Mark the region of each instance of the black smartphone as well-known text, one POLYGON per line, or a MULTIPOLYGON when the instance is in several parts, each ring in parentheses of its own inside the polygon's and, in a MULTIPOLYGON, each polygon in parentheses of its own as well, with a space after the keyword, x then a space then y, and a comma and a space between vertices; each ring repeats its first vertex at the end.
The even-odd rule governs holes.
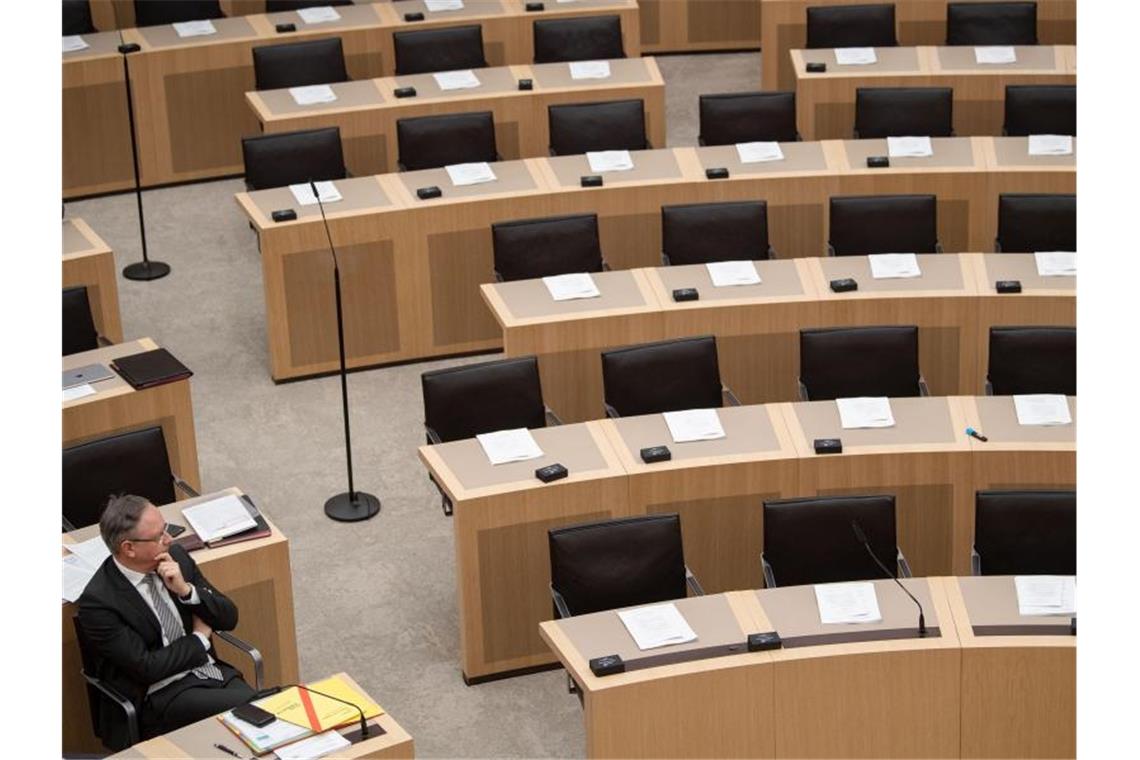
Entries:
POLYGON ((186 528, 185 526, 176 524, 167 524, 167 532, 173 539, 185 532, 186 528))
POLYGON ((276 717, 272 714, 252 704, 246 704, 233 708, 232 712, 235 717, 258 728, 269 724, 275 721, 276 717))

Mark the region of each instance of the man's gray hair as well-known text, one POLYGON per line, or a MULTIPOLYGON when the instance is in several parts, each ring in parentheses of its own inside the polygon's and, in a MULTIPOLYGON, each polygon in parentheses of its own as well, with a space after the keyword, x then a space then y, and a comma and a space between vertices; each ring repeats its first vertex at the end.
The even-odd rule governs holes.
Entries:
POLYGON ((99 523, 102 539, 112 554, 116 554, 123 541, 129 538, 133 533, 145 508, 149 506, 151 502, 145 498, 137 495, 124 494, 111 496, 103 512, 99 523))

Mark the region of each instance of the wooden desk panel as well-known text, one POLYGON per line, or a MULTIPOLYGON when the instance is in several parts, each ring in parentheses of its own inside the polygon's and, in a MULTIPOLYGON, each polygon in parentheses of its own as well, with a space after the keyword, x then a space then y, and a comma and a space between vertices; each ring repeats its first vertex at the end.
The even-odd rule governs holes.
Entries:
POLYGON ((972 250, 994 250, 998 226, 998 203, 1002 193, 1053 193, 1076 194, 1077 139, 1073 138, 1073 154, 1066 156, 1029 156, 1027 137, 975 138, 980 140, 989 178, 981 208, 985 213, 977 221, 978 245, 972 250))
POLYGON ((62 287, 85 286, 95 326, 97 333, 112 343, 123 342, 123 336, 117 287, 117 271, 113 253, 104 241, 81 219, 63 220, 62 232, 63 250, 62 287))
POLYGON ((755 50, 761 46, 760 0, 639 0, 642 48, 647 52, 681 52, 755 50))

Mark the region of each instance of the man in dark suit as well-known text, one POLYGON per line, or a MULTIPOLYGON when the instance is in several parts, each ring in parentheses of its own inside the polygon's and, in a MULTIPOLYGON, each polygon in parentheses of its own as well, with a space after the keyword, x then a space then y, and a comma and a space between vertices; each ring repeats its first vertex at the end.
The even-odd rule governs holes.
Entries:
MULTIPOLYGON (((130 495, 111 497, 100 521, 101 536, 112 554, 98 570, 79 599, 79 621, 94 656, 96 674, 133 701, 138 711, 141 739, 160 734, 250 701, 255 693, 234 667, 215 659, 210 639, 213 630, 233 630, 239 618, 236 606, 207 582, 195 563, 180 546, 172 545, 162 513, 145 498, 130 495)), ((120 712, 105 709, 97 712, 98 733, 109 748, 120 749, 127 746, 127 731, 120 712)))

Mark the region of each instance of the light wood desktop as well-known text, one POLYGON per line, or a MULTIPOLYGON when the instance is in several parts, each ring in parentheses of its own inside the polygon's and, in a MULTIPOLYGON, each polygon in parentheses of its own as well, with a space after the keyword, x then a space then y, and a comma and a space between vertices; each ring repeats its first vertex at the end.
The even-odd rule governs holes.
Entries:
MULTIPOLYGON (((137 391, 112 370, 114 377, 93 384, 97 393, 62 403, 63 432, 61 445, 65 448, 96 439, 153 426, 162 428, 171 467, 174 473, 196 490, 201 490, 189 378, 137 391)), ((155 349, 159 347, 150 337, 63 357, 62 370, 74 369, 97 362, 109 366, 111 360, 155 349)))
MULTIPOLYGON (((271 536, 218 548, 198 550, 192 556, 210 583, 230 598, 239 607, 240 621, 233 634, 259 649, 264 659, 266 685, 297 683, 299 675, 288 540, 266 516, 266 520, 273 532, 271 536)), ((78 611, 77 605, 65 602, 62 606, 63 749, 67 752, 99 752, 103 747, 92 731, 86 686, 80 673, 82 667, 72 619, 78 611)), ((159 507, 168 523, 187 526, 181 511, 186 507, 225 494, 241 495, 241 489, 230 488, 223 491, 159 507)), ((250 684, 254 682, 249 657, 219 639, 213 639, 220 657, 241 670, 250 684)), ((64 535, 63 544, 79 542, 99 536, 98 526, 89 526, 64 535)))
POLYGON ((62 221, 62 284, 64 288, 79 286, 86 287, 96 333, 112 343, 121 343, 123 339, 117 284, 117 271, 113 253, 104 241, 81 219, 76 218, 62 221))
POLYGON ((646 52, 682 52, 752 50, 759 48, 761 43, 760 0, 639 0, 642 49, 646 52))
POLYGON ((118 32, 106 31, 82 36, 88 47, 82 50, 62 53, 62 195, 64 199, 123 190, 133 187, 133 169, 126 93, 122 56, 117 50, 120 41, 118 32))

